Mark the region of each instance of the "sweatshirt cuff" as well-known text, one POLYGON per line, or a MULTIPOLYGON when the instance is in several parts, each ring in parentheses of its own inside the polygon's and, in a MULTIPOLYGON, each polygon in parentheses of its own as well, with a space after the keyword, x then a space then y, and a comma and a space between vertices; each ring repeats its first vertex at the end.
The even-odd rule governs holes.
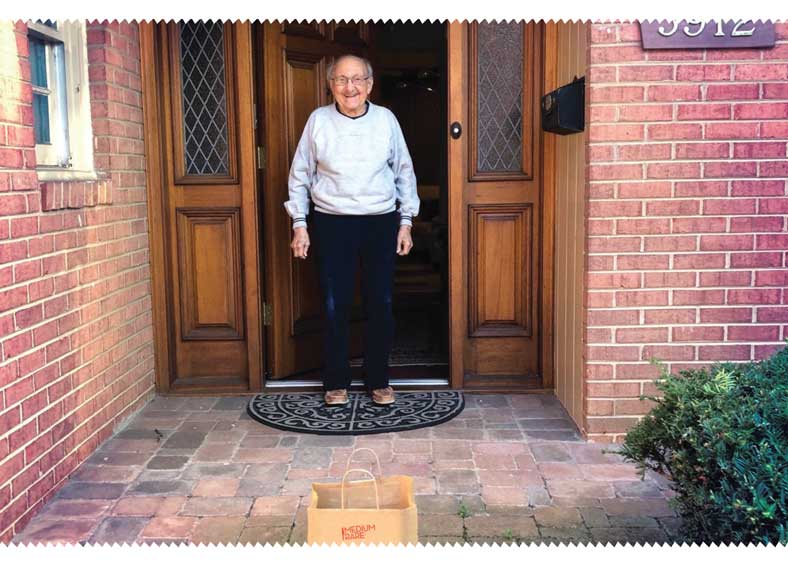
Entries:
POLYGON ((400 226, 404 225, 411 226, 412 226, 412 216, 410 215, 405 214, 401 214, 400 219, 400 226))
POLYGON ((302 227, 306 229, 307 225, 306 218, 304 217, 296 217, 298 218, 293 218, 292 228, 294 229, 302 227))

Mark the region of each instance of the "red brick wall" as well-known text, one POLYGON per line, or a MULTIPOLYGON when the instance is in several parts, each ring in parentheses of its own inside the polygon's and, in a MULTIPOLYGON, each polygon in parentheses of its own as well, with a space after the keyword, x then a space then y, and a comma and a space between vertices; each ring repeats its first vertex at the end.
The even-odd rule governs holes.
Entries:
POLYGON ((594 440, 617 440, 650 406, 637 396, 653 393, 657 369, 647 361, 652 357, 663 360, 673 370, 723 360, 759 359, 775 351, 788 334, 788 245, 786 179, 788 175, 788 24, 777 25, 778 43, 774 49, 649 51, 641 50, 638 24, 598 24, 590 28, 589 67, 589 178, 587 284, 588 288, 586 397, 588 435, 594 440))
POLYGON ((149 399, 154 391, 149 258, 143 153, 138 32, 135 24, 95 23, 88 26, 88 56, 96 167, 102 174, 97 182, 39 184, 35 170, 32 100, 26 25, 0 21, 0 299, 0 544, 9 540, 59 487, 73 470, 112 433, 116 426, 149 399))

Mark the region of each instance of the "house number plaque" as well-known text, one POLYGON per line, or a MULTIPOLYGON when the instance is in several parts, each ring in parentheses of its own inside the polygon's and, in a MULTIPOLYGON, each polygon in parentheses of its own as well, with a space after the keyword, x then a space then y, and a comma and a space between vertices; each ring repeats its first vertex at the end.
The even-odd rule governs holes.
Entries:
POLYGON ((748 20, 707 20, 690 19, 678 21, 640 22, 643 49, 717 49, 771 47, 775 46, 775 37, 774 24, 770 21, 765 22, 748 20))

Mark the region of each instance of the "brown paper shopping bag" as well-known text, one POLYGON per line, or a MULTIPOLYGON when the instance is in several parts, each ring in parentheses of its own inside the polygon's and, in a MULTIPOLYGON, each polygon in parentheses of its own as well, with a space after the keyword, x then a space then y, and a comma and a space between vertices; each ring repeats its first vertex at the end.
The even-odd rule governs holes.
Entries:
MULTIPOLYGON (((399 475, 376 479, 371 472, 361 469, 346 469, 341 483, 312 483, 311 505, 307 509, 307 544, 335 544, 350 543, 381 544, 418 543, 418 520, 413 488, 412 477, 399 475), (367 474, 370 479, 348 481, 347 476, 354 472, 367 474)), ((368 449, 357 449, 353 454, 359 451, 368 449)))

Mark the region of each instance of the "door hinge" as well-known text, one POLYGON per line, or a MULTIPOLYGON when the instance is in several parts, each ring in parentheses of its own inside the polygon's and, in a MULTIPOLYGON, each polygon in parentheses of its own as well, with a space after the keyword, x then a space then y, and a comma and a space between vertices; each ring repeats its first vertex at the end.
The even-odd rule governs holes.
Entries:
POLYGON ((257 146, 257 168, 260 170, 264 170, 266 166, 265 148, 262 146, 257 146))
POLYGON ((263 326, 270 326, 272 323, 272 311, 271 306, 268 302, 264 302, 262 311, 263 315, 263 326))

